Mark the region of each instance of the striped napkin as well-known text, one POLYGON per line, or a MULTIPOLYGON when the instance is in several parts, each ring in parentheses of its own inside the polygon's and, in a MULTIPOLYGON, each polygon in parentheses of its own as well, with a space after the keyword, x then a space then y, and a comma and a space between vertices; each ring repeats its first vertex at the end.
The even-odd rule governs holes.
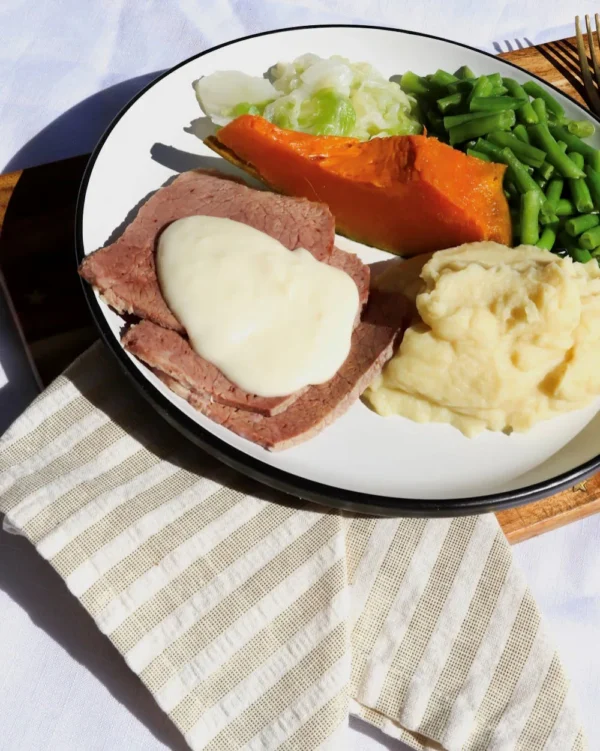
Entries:
POLYGON ((342 749, 349 712, 416 748, 460 751, 578 751, 586 745, 561 664, 540 623, 540 616, 493 515, 440 520, 355 518, 304 504, 255 484, 214 461, 170 429, 139 397, 99 343, 56 380, 11 428, 0 445, 0 509, 10 530, 26 535, 59 574, 195 750, 342 749))

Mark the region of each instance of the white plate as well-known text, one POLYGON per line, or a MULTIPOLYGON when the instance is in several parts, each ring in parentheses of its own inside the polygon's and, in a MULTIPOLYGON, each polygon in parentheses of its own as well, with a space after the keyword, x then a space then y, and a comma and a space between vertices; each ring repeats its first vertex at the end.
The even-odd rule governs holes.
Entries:
MULTIPOLYGON (((110 347, 152 403, 171 423, 224 461, 265 482, 301 496, 332 504, 391 514, 450 514, 476 512, 521 503, 553 492, 593 472, 600 463, 599 404, 542 423, 526 434, 486 433, 472 440, 446 424, 419 425, 401 417, 383 419, 358 402, 337 422, 307 443, 281 453, 270 453, 210 421, 169 390, 137 360, 124 352, 118 340, 123 321, 88 288, 86 292, 96 319, 110 347)), ((261 75, 278 60, 290 60, 308 51, 324 56, 335 54, 370 62, 388 77, 409 69, 421 74, 468 65, 478 74, 498 72, 524 82, 532 77, 511 64, 462 45, 412 33, 372 27, 324 26, 283 30, 250 37, 217 47, 183 63, 154 82, 129 104, 105 134, 90 161, 78 205, 78 259, 104 245, 136 204, 179 171, 199 166, 215 166, 231 172, 235 169, 206 148, 190 124, 202 116, 192 89, 193 80, 216 71, 231 69, 261 75)), ((339 247, 355 251, 367 263, 390 255, 338 237, 339 247)), ((547 86, 574 119, 590 116, 571 100, 547 86)))

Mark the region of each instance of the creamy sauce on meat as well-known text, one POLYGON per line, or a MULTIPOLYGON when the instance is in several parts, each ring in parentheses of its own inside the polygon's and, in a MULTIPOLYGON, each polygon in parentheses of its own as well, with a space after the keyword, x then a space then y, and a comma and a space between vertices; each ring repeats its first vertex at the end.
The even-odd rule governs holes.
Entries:
POLYGON ((345 272, 318 261, 305 249, 290 251, 278 241, 251 227, 229 219, 204 216, 192 216, 172 223, 160 236, 157 253, 157 272, 163 295, 170 309, 186 330, 194 350, 215 365, 233 382, 250 393, 268 397, 286 395, 306 386, 328 382, 342 365, 350 350, 352 331, 359 304, 357 285, 345 272))

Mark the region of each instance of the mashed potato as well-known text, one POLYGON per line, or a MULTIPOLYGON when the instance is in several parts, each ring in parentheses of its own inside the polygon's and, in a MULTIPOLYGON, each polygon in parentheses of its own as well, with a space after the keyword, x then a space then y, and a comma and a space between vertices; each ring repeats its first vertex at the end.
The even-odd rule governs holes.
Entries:
POLYGON ((378 279, 378 286, 399 291, 415 301, 417 313, 395 356, 390 360, 379 377, 365 393, 365 399, 379 415, 402 415, 418 422, 449 422, 470 437, 486 429, 497 431, 525 431, 539 421, 584 406, 600 393, 600 269, 595 261, 583 265, 527 245, 513 249, 491 242, 480 242, 441 251, 429 256, 393 265, 378 279))

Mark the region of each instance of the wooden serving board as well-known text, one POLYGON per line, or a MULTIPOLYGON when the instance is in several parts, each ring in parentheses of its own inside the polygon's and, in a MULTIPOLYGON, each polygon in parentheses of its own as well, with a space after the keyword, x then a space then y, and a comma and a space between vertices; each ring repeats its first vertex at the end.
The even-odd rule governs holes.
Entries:
MULTIPOLYGON (((0 176, 0 265, 34 361, 44 384, 48 383, 98 337, 82 294, 76 270, 73 244, 76 197, 88 156, 82 156, 0 176)), ((516 543, 600 511, 600 473, 584 483, 547 499, 498 513, 498 519, 509 541, 516 543)), ((499 55, 544 78, 585 105, 585 95, 579 69, 575 39, 571 38, 541 46, 521 49, 499 55)))

